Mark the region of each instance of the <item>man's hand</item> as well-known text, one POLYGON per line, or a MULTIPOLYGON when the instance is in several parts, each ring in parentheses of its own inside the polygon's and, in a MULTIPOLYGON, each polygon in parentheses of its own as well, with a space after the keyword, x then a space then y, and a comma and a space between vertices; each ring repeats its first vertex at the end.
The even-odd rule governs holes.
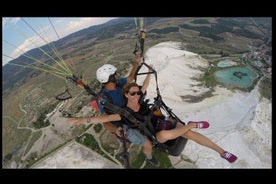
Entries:
POLYGON ((148 70, 148 72, 153 72, 154 70, 153 66, 154 65, 150 64, 148 70))
POLYGON ((140 65, 141 58, 142 58, 144 57, 139 55, 141 54, 136 54, 134 58, 134 63, 138 65, 139 63, 140 65))

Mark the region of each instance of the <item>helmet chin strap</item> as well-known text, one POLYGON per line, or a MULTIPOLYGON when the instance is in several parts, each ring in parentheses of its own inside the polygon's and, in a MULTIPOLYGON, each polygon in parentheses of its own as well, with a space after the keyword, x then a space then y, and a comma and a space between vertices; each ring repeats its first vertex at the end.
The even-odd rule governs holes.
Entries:
POLYGON ((117 78, 116 80, 115 74, 113 74, 109 76, 108 82, 115 83, 117 83, 117 78))
POLYGON ((109 78, 108 82, 104 84, 105 88, 109 90, 113 90, 116 89, 117 84, 117 80, 114 76, 114 78, 109 79, 111 78, 109 78))
POLYGON ((117 80, 114 76, 114 78, 109 81, 109 82, 113 83, 117 83, 117 80))

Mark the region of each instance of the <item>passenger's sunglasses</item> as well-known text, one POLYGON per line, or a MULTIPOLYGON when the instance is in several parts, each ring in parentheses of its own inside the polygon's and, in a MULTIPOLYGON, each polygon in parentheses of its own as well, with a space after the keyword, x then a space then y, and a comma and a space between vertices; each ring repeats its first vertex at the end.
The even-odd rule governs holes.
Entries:
POLYGON ((128 93, 132 96, 136 95, 134 94, 141 95, 142 95, 142 92, 140 91, 135 91, 137 92, 133 91, 129 91, 128 93))

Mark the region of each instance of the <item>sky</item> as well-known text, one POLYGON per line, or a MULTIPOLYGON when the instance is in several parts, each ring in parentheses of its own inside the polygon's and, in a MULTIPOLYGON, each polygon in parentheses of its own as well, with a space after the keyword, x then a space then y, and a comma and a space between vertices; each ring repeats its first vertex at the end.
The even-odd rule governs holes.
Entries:
POLYGON ((29 50, 46 44, 64 37, 72 33, 91 26, 101 24, 115 18, 116 17, 71 17, 33 17, 2 17, 2 67, 9 61, 18 57, 29 50))

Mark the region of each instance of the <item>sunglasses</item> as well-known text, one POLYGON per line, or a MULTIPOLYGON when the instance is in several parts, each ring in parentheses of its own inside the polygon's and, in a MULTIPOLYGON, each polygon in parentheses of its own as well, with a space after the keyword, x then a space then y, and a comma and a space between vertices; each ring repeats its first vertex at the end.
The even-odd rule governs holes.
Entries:
POLYGON ((142 95, 142 92, 140 91, 135 91, 137 92, 133 91, 129 91, 128 93, 132 96, 136 95, 134 94, 141 95, 142 95))

